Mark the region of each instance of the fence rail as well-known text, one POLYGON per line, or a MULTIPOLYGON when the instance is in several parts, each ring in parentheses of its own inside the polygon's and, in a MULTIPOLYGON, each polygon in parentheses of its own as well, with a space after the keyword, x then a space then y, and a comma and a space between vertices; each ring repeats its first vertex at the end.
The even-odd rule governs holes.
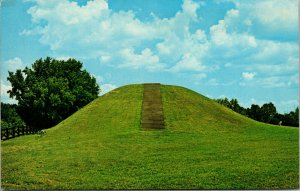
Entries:
POLYGON ((37 132, 37 130, 31 127, 25 126, 21 127, 15 127, 3 129, 1 129, 1 140, 5 140, 17 137, 23 135, 33 134, 37 132))

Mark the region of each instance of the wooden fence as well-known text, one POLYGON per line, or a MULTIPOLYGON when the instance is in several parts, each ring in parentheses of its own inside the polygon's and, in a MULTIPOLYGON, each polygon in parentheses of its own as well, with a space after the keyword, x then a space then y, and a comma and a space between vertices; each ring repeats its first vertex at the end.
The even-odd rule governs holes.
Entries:
POLYGON ((4 129, 1 129, 1 140, 5 140, 17 137, 23 135, 33 134, 37 132, 37 130, 31 127, 25 126, 21 127, 16 127, 4 129))

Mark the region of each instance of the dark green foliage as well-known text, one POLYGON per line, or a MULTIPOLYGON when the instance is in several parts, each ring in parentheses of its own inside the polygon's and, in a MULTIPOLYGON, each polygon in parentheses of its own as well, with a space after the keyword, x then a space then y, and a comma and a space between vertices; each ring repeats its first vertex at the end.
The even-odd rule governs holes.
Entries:
POLYGON ((18 70, 14 73, 9 71, 9 76, 7 79, 12 83, 12 90, 9 90, 10 97, 15 97, 19 104, 17 108, 18 112, 28 125, 41 129, 51 127, 64 119, 97 97, 99 92, 99 87, 96 82, 96 79, 89 74, 86 70, 82 70, 82 63, 74 59, 70 59, 66 61, 62 60, 56 60, 48 57, 45 59, 39 59, 32 65, 32 69, 27 67, 23 70, 18 70))
POLYGON ((298 107, 294 110, 296 111, 290 111, 292 112, 283 115, 283 124, 285 124, 291 126, 299 126, 299 109, 298 107))
POLYGON ((4 103, 1 102, 1 129, 4 129, 14 127, 20 127, 25 126, 25 124, 23 120, 21 118, 17 113, 16 111, 16 107, 17 105, 13 104, 15 105, 4 103))
POLYGON ((252 104, 250 109, 247 109, 247 116, 258 121, 261 121, 261 110, 259 105, 253 104, 252 104))
POLYGON ((260 110, 261 110, 261 113, 262 121, 267 123, 271 123, 271 120, 272 122, 276 114, 277 113, 276 108, 273 103, 270 102, 270 103, 263 104, 260 110))
POLYGON ((298 127, 299 125, 299 108, 297 107, 295 111, 291 111, 290 113, 282 114, 284 115, 277 113, 277 112, 276 108, 273 103, 264 103, 261 108, 259 105, 253 104, 252 104, 250 108, 244 108, 240 106, 237 99, 233 99, 229 101, 227 97, 222 99, 216 99, 215 101, 231 109, 236 112, 246 116, 255 120, 267 123, 274 124, 278 125, 277 124, 281 123, 282 125, 298 127))

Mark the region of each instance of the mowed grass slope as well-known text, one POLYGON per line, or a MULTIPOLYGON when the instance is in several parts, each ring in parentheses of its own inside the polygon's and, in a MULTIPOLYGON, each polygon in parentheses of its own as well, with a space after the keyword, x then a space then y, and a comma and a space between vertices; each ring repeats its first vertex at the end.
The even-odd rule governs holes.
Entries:
POLYGON ((273 126, 257 122, 240 115, 194 92, 184 88, 173 86, 161 86, 161 91, 163 102, 166 127, 162 130, 141 130, 140 125, 143 91, 143 85, 129 85, 117 89, 97 99, 58 125, 48 130, 45 136, 32 135, 20 137, 2 142, 1 152, 2 156, 2 187, 9 189, 172 189, 286 189, 299 187, 298 128, 273 126))

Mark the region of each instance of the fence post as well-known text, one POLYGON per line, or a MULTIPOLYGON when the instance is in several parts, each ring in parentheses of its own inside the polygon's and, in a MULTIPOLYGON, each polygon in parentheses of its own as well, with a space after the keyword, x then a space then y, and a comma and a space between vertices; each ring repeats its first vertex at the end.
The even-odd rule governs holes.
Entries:
POLYGON ((18 125, 17 130, 17 136, 20 136, 20 127, 18 125))
POLYGON ((22 135, 24 135, 24 126, 22 126, 22 135))
POLYGON ((9 139, 9 129, 5 129, 6 137, 6 139, 9 139))
POLYGON ((16 131, 15 133, 16 129, 14 126, 12 129, 12 138, 16 137, 15 136, 16 131))

